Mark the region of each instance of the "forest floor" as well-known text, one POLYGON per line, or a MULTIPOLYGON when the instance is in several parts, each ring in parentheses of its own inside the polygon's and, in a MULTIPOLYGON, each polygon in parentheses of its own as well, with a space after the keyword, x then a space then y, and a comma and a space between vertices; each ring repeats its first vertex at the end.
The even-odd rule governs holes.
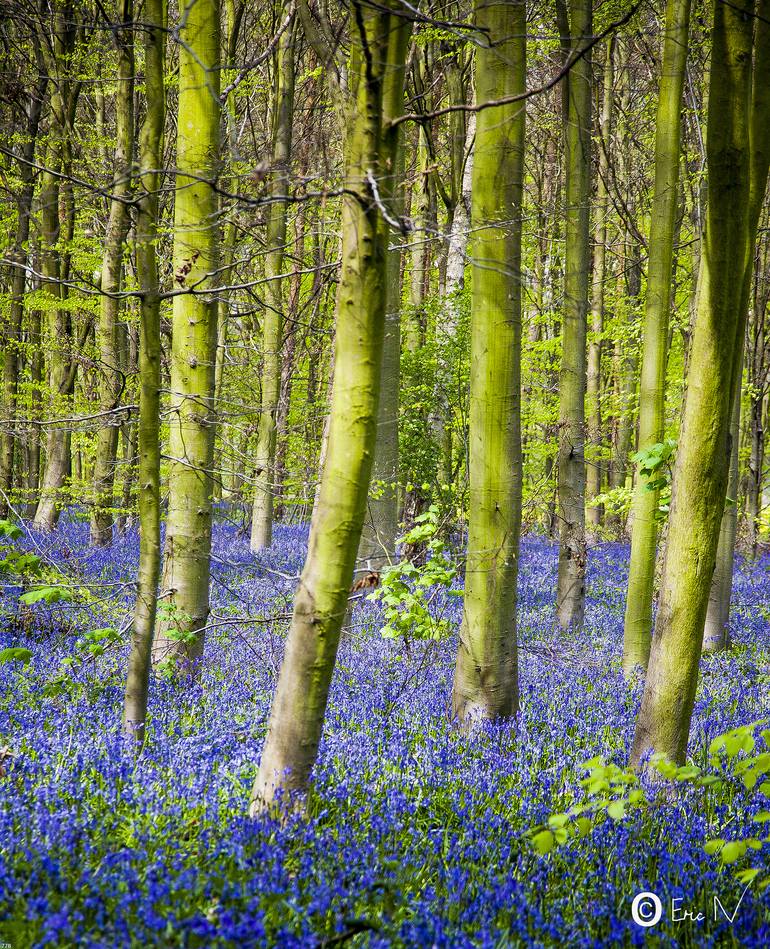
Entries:
MULTIPOLYGON (((583 796, 581 762, 598 755, 625 766, 641 688, 627 688, 619 671, 628 547, 608 543, 591 552, 585 631, 567 638, 553 628, 556 547, 538 538, 524 540, 519 602, 522 712, 518 723, 484 727, 470 738, 457 733, 447 718, 456 641, 405 645, 379 636, 377 606, 364 600, 343 637, 308 813, 285 824, 246 818, 295 582, 305 554, 306 529, 279 526, 273 550, 255 559, 236 524, 215 525, 211 625, 199 684, 152 681, 150 744, 136 760, 119 733, 127 647, 120 642, 95 658, 76 645, 89 630, 125 625, 130 615, 138 542, 134 531, 106 551, 87 548, 87 524, 73 517, 52 537, 27 535, 19 541, 80 586, 76 602, 42 606, 20 629, 16 593, 6 585, 0 645, 30 648, 31 662, 0 664, 0 940, 16 949, 29 946, 513 946, 730 945, 770 946, 770 891, 748 889, 730 922, 745 887, 702 848, 708 838, 746 836, 761 795, 690 787, 617 820, 599 820, 588 833, 542 856, 534 851, 528 831, 583 796), (644 929, 632 920, 631 901, 642 890, 658 894, 664 913, 657 927, 644 929)), ((736 565, 733 617, 734 649, 703 661, 690 744, 693 761, 706 766, 708 742, 720 732, 770 715, 770 560, 736 565)), ((768 847, 735 865, 768 868, 768 847)), ((462 601, 448 597, 445 607, 457 621, 462 601)))

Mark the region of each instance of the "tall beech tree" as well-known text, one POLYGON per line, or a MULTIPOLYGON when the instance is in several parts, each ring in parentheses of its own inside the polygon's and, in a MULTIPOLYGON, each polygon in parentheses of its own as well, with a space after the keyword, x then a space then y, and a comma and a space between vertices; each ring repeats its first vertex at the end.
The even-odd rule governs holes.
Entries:
POLYGON ((280 394, 285 290, 282 275, 287 228, 286 196, 288 189, 292 135, 295 71, 294 60, 294 16, 290 25, 283 31, 278 44, 275 69, 275 88, 273 116, 273 161, 270 204, 267 232, 265 307, 263 323, 263 364, 261 380, 261 399, 256 448, 256 466, 250 547, 254 553, 271 545, 275 489, 276 419, 280 394))
POLYGON ((120 21, 113 30, 118 56, 115 98, 116 126, 116 141, 112 180, 109 188, 111 195, 102 259, 100 288, 102 292, 97 330, 99 354, 99 399, 102 424, 98 432, 93 476, 93 504, 90 529, 91 544, 105 546, 112 542, 115 470, 119 429, 116 418, 111 415, 117 407, 123 386, 123 374, 119 362, 119 321, 124 245, 129 224, 129 203, 131 194, 134 133, 134 55, 133 0, 121 0, 120 21))
MULTIPOLYGON (((395 559, 398 522, 399 435, 398 426, 401 346, 402 234, 396 233, 396 245, 387 249, 385 267, 385 317, 381 364, 381 382, 377 413, 376 440, 371 479, 372 488, 368 497, 358 556, 358 567, 367 571, 379 571, 395 559)), ((402 126, 396 126, 392 172, 383 179, 381 196, 394 220, 402 218, 404 209, 403 189, 404 149, 402 126)), ((389 70, 383 80, 383 121, 386 129, 389 121, 401 115, 404 109, 404 82, 399 70, 389 70)))
MULTIPOLYGON (((760 278, 755 269, 754 252, 762 208, 766 194, 770 161, 770 84, 767 77, 770 72, 770 23, 767 16, 770 6, 765 0, 760 0, 757 10, 754 44, 754 66, 752 74, 750 136, 751 145, 748 225, 750 258, 743 276, 740 305, 744 320, 748 319, 753 283, 760 278)), ((742 368, 744 361, 744 335, 739 339, 740 357, 730 431, 731 449, 726 502, 721 521, 715 568, 704 627, 703 649, 712 652, 719 651, 727 647, 738 518, 737 499, 739 480, 739 452, 742 368)), ((754 319, 765 320, 763 312, 754 314, 754 319)), ((749 515, 749 539, 754 528, 749 515)), ((754 293, 755 304, 760 297, 754 293)))
MULTIPOLYGON (((587 465, 586 482, 587 501, 592 501, 602 491, 602 420, 601 399, 602 377, 602 355, 605 305, 606 251, 609 206, 608 189, 611 126, 612 122, 614 73, 613 62, 615 40, 614 36, 607 41, 602 80, 602 98, 599 128, 598 171, 594 212, 594 239, 591 291, 591 335, 588 347, 586 403, 587 417, 587 431, 592 453, 587 465)), ((595 503, 588 507, 587 515, 593 533, 600 526, 602 513, 599 505, 595 503)))
POLYGON ((219 167, 220 100, 220 53, 219 0, 191 0, 180 12, 179 77, 173 258, 174 290, 171 364, 169 497, 162 584, 166 597, 153 648, 154 660, 187 667, 202 655, 209 604, 209 579, 211 546, 214 374, 216 342, 219 228, 216 183, 219 167))
POLYGON ((133 629, 123 712, 124 730, 141 745, 146 739, 145 727, 152 648, 156 617, 161 558, 160 493, 160 398, 161 376, 160 303, 157 251, 158 219, 165 118, 164 60, 166 36, 166 0, 144 0, 144 76, 146 111, 140 134, 137 200, 136 247, 137 275, 140 291, 140 330, 139 363, 140 387, 138 461, 140 540, 136 598, 134 608, 133 629))
POLYGON ((380 383, 381 352, 384 332, 386 237, 378 180, 394 165, 398 136, 396 128, 383 126, 383 99, 386 80, 402 82, 411 23, 398 0, 391 0, 376 6, 352 0, 350 28, 350 62, 346 100, 345 191, 342 206, 342 264, 336 302, 335 362, 326 453, 311 524, 308 552, 294 601, 293 614, 250 808, 252 815, 273 804, 282 792, 281 805, 287 805, 289 792, 305 788, 317 753, 340 634, 361 533, 376 436, 375 425, 380 383))
MULTIPOLYGON (((470 466, 469 524, 463 617, 452 694, 453 713, 464 723, 479 717, 494 719, 518 712, 516 598, 522 494, 521 422, 521 384, 522 211, 525 133, 525 109, 521 102, 480 111, 477 121, 471 197, 473 288, 471 318, 471 380, 469 434, 470 466)), ((524 2, 492 2, 476 0, 475 22, 489 40, 477 52, 476 92, 479 103, 523 93, 526 82, 526 12, 524 2)))
POLYGON ((638 764, 649 751, 661 753, 677 763, 684 762, 697 682, 703 630, 725 500, 730 454, 730 422, 740 376, 745 318, 745 273, 751 269, 756 226, 752 219, 751 173, 754 155, 766 153, 770 128, 758 122, 758 105, 770 82, 770 47, 766 25, 770 18, 770 1, 741 0, 731 6, 718 1, 714 3, 707 140, 708 202, 682 432, 675 466, 667 545, 658 609, 644 691, 631 754, 632 763, 638 764))
MULTIPOLYGON (((67 304, 72 238, 74 233, 75 209, 71 177, 72 165, 72 139, 75 110, 81 85, 68 74, 77 38, 78 24, 73 4, 57 0, 51 7, 48 19, 41 17, 39 46, 49 79, 51 91, 48 114, 47 143, 39 190, 42 288, 49 299, 44 311, 47 360, 47 380, 53 414, 67 417, 71 411, 79 345, 74 345, 72 312, 67 304)), ((52 532, 58 521, 63 488, 70 469, 71 431, 68 423, 59 423, 54 417, 45 428, 45 470, 41 479, 38 502, 34 517, 35 529, 52 532)))
POLYGON ((40 73, 30 91, 24 105, 26 124, 23 143, 19 149, 18 174, 20 186, 17 198, 17 220, 13 246, 10 252, 10 297, 8 317, 2 326, 4 341, 2 361, 2 404, 7 428, 0 433, 0 517, 7 516, 10 505, 9 497, 13 486, 14 465, 16 445, 16 407, 19 383, 19 360, 23 339, 23 324, 29 253, 30 226, 35 185, 34 164, 40 123, 48 80, 38 52, 36 58, 40 67, 40 73))
POLYGON ((592 83, 590 53, 585 50, 592 37, 592 0, 570 0, 568 9, 565 0, 557 0, 561 20, 562 44, 568 47, 567 61, 570 66, 564 96, 565 198, 566 210, 564 283, 564 299, 562 317, 562 359, 559 379, 558 474, 559 563, 556 602, 557 619, 563 629, 582 626, 584 616, 587 557, 585 526, 585 430, 586 348, 590 250, 592 83))
MULTIPOLYGON (((639 407, 639 448, 642 452, 663 441, 664 433, 665 382, 669 313, 671 306, 672 265, 680 163, 682 94, 686 64, 689 32, 690 0, 668 0, 666 8, 656 127, 654 192, 651 216, 639 407)), ((650 646, 658 522, 659 491, 639 471, 634 494, 631 557, 624 626, 623 670, 629 676, 636 667, 646 668, 650 646)))

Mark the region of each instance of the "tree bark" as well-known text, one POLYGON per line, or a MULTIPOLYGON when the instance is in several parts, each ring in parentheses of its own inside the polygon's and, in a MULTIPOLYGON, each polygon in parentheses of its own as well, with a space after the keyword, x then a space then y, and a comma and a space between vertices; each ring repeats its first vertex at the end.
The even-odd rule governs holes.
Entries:
POLYGON ((261 384, 261 399, 256 448, 256 465, 250 546, 251 551, 255 553, 271 546, 275 487, 276 419, 280 395, 281 373, 281 354, 284 319, 284 281, 281 277, 287 229, 287 196, 292 136, 295 70, 294 65, 294 25, 283 32, 278 44, 273 135, 273 175, 271 187, 271 202, 267 232, 268 249, 265 270, 265 306, 263 322, 263 366, 261 384))
POLYGON ((394 165, 396 136, 393 129, 383 131, 383 87, 389 72, 402 77, 411 21, 399 15, 402 7, 392 0, 375 8, 355 0, 352 7, 350 89, 348 105, 342 228, 342 265, 337 296, 337 321, 334 380, 326 456, 311 525, 308 553, 295 599, 293 614, 250 808, 251 815, 271 806, 291 807, 291 792, 305 788, 316 757, 341 628, 362 527, 373 455, 384 320, 385 247, 383 222, 372 184, 394 165))
POLYGON ((107 546, 112 544, 115 470, 119 429, 117 417, 107 415, 117 407, 123 387, 123 379, 118 356, 118 323, 121 309, 118 295, 122 285, 123 251, 129 224, 129 200, 131 196, 134 130, 134 107, 133 0, 121 0, 121 27, 113 30, 118 51, 117 90, 115 98, 116 120, 116 143, 110 207, 102 258, 100 312, 96 332, 99 352, 99 409, 106 415, 98 432, 93 477, 93 506, 91 514, 90 541, 93 546, 107 546))
MULTIPOLYGON (((516 599, 522 495, 521 415, 521 271, 525 109, 518 104, 483 111, 478 115, 472 185, 473 289, 471 319, 470 468, 469 526, 463 618, 451 699, 454 713, 466 727, 478 718, 493 719, 515 715, 518 710, 516 599)), ((476 96, 480 103, 523 92, 526 84, 526 10, 523 2, 489 5, 483 0, 476 0, 476 22, 490 38, 490 44, 477 50, 476 96)))
MULTIPOLYGON (((697 683, 704 624, 726 494, 730 453, 730 422, 740 378, 741 352, 745 322, 742 304, 744 276, 751 264, 755 233, 751 232, 751 156, 764 147, 769 128, 755 125, 756 102, 752 103, 752 52, 755 17, 753 0, 740 0, 731 7, 715 1, 707 150, 709 192, 697 308, 681 437, 676 461, 666 554, 659 603, 645 686, 631 753, 631 762, 637 765, 648 752, 660 753, 677 763, 684 762, 697 683)), ((760 0, 757 21, 758 53, 754 62, 754 90, 770 88, 770 57, 766 56, 770 0, 760 0)))
MULTIPOLYGON (((597 192, 594 209, 595 221, 591 296, 591 332, 588 348, 586 405, 587 409, 587 432, 592 455, 587 459, 586 480, 586 500, 591 501, 601 493, 603 468, 601 389, 602 348, 604 327, 604 288, 606 273, 607 218, 609 207, 607 187, 612 116, 614 71, 613 67, 614 37, 607 42, 602 88, 602 105, 600 123, 600 148, 598 166, 597 192)), ((596 534, 602 519, 602 510, 598 504, 591 504, 586 511, 592 539, 596 539, 596 534)))
MULTIPOLYGON (((592 108, 590 52, 574 62, 567 79, 567 113, 565 118, 566 216, 565 282, 562 330, 562 361, 560 375, 558 485, 558 512, 560 535, 558 581, 556 603, 557 620, 563 630, 582 626, 585 606, 585 581, 587 562, 585 527, 585 438, 586 340, 590 251, 589 240, 589 219, 591 188, 591 132, 592 108)), ((571 58, 589 42, 592 35, 592 0, 570 0, 571 58)))
POLYGON ((156 618, 161 556, 160 505, 160 393, 161 380, 160 304, 156 245, 165 117, 164 60, 166 28, 165 0, 145 0, 144 11, 145 28, 144 33, 146 111, 140 134, 139 155, 138 212, 136 230, 137 276, 141 291, 140 306, 139 377, 140 384, 138 482, 138 500, 140 524, 138 581, 123 714, 124 731, 141 746, 146 739, 146 721, 152 646, 156 618))
MULTIPOLYGON (((669 313, 671 306, 672 267, 680 156, 682 96, 689 36, 690 0, 667 0, 661 79, 656 123, 655 176, 649 243, 649 257, 645 306, 639 412, 639 451, 662 441, 664 436, 665 380, 669 313)), ((633 499, 631 556, 624 626, 623 670, 629 677, 638 666, 646 670, 649 655, 656 556, 659 491, 649 489, 647 479, 638 474, 633 499)))
POLYGON ((173 264, 176 295, 173 300, 169 453, 170 457, 169 494, 162 586, 168 597, 157 626, 153 655, 154 663, 167 662, 180 671, 190 670, 203 653, 205 627, 209 610, 209 583, 211 542, 213 437, 215 428, 214 385, 217 311, 216 295, 219 237, 216 179, 219 171, 220 75, 219 0, 197 0, 183 12, 179 53, 179 86, 173 264))

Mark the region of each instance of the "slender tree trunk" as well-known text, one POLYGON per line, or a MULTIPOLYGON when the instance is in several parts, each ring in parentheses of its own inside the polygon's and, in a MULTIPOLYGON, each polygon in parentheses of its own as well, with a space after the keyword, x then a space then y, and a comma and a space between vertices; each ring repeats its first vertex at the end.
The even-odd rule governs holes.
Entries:
POLYGON ((301 323, 298 318, 301 303, 303 272, 305 264, 305 235, 307 223, 304 206, 298 210, 294 225, 294 269, 291 280, 287 308, 288 326, 284 334, 284 342, 282 348, 280 391, 276 421, 275 490, 276 501, 274 515, 276 519, 282 519, 286 512, 284 489, 287 474, 286 461, 289 444, 289 416, 291 405, 292 385, 296 364, 297 343, 301 338, 301 323))
POLYGON ((13 485, 14 460, 16 440, 16 407, 19 377, 19 359, 22 343, 22 334, 31 214, 35 183, 33 165, 44 96, 47 85, 47 76, 39 79, 26 108, 27 119, 26 140, 21 149, 21 158, 18 169, 21 187, 17 200, 18 209, 15 240, 10 256, 12 268, 10 276, 10 299, 8 319, 3 329, 4 342, 2 361, 2 403, 6 426, 0 435, 0 517, 6 517, 9 509, 9 498, 13 485))
MULTIPOLYGON (((372 489, 369 494, 357 560, 359 568, 366 571, 379 571, 394 560, 398 527, 399 430, 398 426, 399 406, 401 339, 401 280, 403 235, 397 234, 397 247, 387 249, 385 267, 385 320, 380 375, 381 380, 377 416, 376 442, 371 479, 372 489)), ((382 197, 394 219, 403 216, 404 149, 401 126, 396 128, 392 172, 384 181, 382 197)), ((389 71, 384 79, 383 98, 383 119, 385 123, 402 113, 404 106, 403 79, 399 71, 389 71)))
MULTIPOLYGON (((27 446, 27 476, 26 480, 27 500, 25 515, 29 520, 34 518, 38 504, 40 477, 41 436, 40 427, 34 423, 40 414, 44 376, 44 366, 42 332, 42 315, 40 310, 36 308, 30 312, 28 341, 31 350, 30 363, 30 386, 29 403, 30 431, 27 446)), ((39 279, 34 282, 39 285, 39 279)))
POLYGON ((215 428, 214 385, 217 310, 216 293, 219 239, 218 208, 215 185, 218 173, 220 108, 219 95, 219 0, 198 0, 184 10, 179 51, 179 87, 173 265, 176 294, 173 303, 169 453, 170 457, 169 498, 162 585, 168 595, 167 608, 159 620, 153 651, 154 662, 169 662, 182 671, 201 657, 209 608, 209 583, 211 542, 213 437, 215 428))
POLYGON ((253 553, 271 546, 275 485, 276 418, 280 394, 281 370, 281 350, 283 333, 284 281, 280 276, 283 266, 287 227, 287 207, 285 201, 288 189, 292 135, 294 88, 294 27, 284 30, 279 42, 276 67, 275 112, 274 118, 272 199, 267 230, 268 251, 266 261, 265 307, 263 321, 263 366, 261 384, 261 399, 256 448, 256 466, 250 547, 253 553))
MULTIPOLYGON (((604 322, 604 289, 606 270, 607 218, 609 207, 607 187, 611 131, 614 75, 613 64, 614 36, 607 44, 602 87, 602 105, 600 123, 600 145, 597 190, 594 213, 595 217, 591 302, 591 334, 588 347, 587 380, 587 390, 586 394, 588 439, 592 450, 587 464, 586 483, 586 497, 589 502, 602 492, 602 423, 601 400, 601 363, 604 322)), ((587 516, 594 539, 601 522, 602 514, 600 505, 592 504, 588 509, 587 516)))
POLYGON ((411 25, 394 0, 375 7, 355 1, 351 41, 350 96, 347 119, 345 186, 342 226, 342 266, 337 294, 337 321, 335 367, 328 442, 320 489, 312 517, 308 554, 295 598, 294 610, 250 809, 252 815, 272 805, 291 806, 287 797, 276 803, 276 795, 305 788, 317 753, 343 618, 362 527, 374 447, 384 316, 385 239, 372 181, 382 180, 394 164, 396 135, 392 129, 383 135, 382 121, 384 82, 389 73, 397 73, 403 82, 404 61, 411 25))
POLYGON ((765 150, 770 126, 757 123, 756 101, 752 104, 752 41, 756 21, 758 43, 754 65, 754 91, 770 89, 770 29, 770 0, 760 0, 757 21, 752 0, 742 0, 731 6, 715 1, 707 150, 709 189, 704 246, 683 423, 674 476, 672 502, 660 597, 643 697, 630 758, 636 765, 648 751, 661 753, 677 763, 684 762, 697 683, 704 624, 726 494, 730 453, 730 422, 740 378, 741 352, 745 322, 742 300, 745 272, 750 269, 756 229, 751 227, 751 158, 765 150))
MULTIPOLYGON (((584 442, 586 374, 586 339, 590 253, 589 238, 589 219, 591 188, 591 118, 592 108, 590 52, 574 62, 567 80, 568 107, 565 122, 566 207, 565 293, 562 327, 562 362, 560 376, 558 490, 558 512, 560 531, 559 564, 556 611, 559 624, 564 629, 582 626, 585 604, 585 582, 587 559, 585 528, 585 465, 584 442)), ((592 0, 570 0, 571 57, 588 42, 592 34, 592 0)))
POLYGON ((161 556, 160 505, 160 389, 161 381, 160 306, 156 244, 158 217, 158 199, 163 157, 163 138, 165 119, 164 58, 166 27, 165 0, 144 0, 144 35, 146 114, 141 128, 139 148, 139 193, 136 231, 137 275, 142 294, 140 301, 139 379, 140 387, 138 481, 138 499, 140 526, 140 544, 137 591, 123 714, 124 730, 141 746, 146 738, 146 720, 152 645, 156 618, 161 556))
POLYGON ((465 272, 467 249, 470 232, 471 192, 474 158, 473 152, 476 129, 476 117, 472 112, 468 120, 464 150, 465 160, 457 202, 453 211, 448 239, 442 320, 436 329, 438 341, 437 349, 439 361, 437 404, 436 440, 441 454, 440 480, 443 485, 451 483, 453 475, 453 444, 450 394, 449 389, 452 382, 449 376, 451 355, 460 320, 461 295, 465 285, 465 272))
MULTIPOLYGON (((475 718, 495 719, 518 713, 516 601, 522 492, 521 419, 521 262, 525 121, 525 108, 516 104, 480 112, 477 123, 472 192, 473 263, 474 267, 471 325, 470 470, 469 526, 463 619, 453 686, 452 709, 461 722, 469 723, 475 718)), ((526 83, 526 12, 524 2, 489 5, 483 0, 476 0, 476 22, 490 36, 490 45, 478 49, 476 80, 478 102, 523 93, 526 83)))
POLYGON ((116 418, 107 415, 117 407, 123 387, 123 375, 120 370, 118 354, 118 324, 120 312, 119 294, 122 285, 123 250, 128 230, 134 131, 134 89, 133 0, 122 0, 121 18, 122 26, 114 32, 118 53, 117 90, 115 98, 116 120, 116 143, 113 180, 110 187, 111 200, 102 259, 100 313, 97 328, 97 342, 99 350, 99 407, 105 416, 98 432, 93 477, 93 506, 91 514, 90 541, 94 546, 109 546, 112 541, 115 472, 119 429, 116 418))
MULTIPOLYGON (((666 358, 672 277, 673 251, 680 156, 682 94, 685 72, 689 34, 690 0, 667 0, 662 60, 662 71, 656 125, 655 179, 649 243, 649 258, 645 307, 639 413, 639 451, 663 440, 664 422, 666 358)), ((648 487, 647 479, 638 474, 634 494, 631 557, 624 627, 623 669, 628 676, 638 667, 646 668, 649 655, 656 556, 658 492, 648 487)))
MULTIPOLYGON (((45 312, 49 359, 48 382, 54 410, 70 405, 67 383, 69 356, 66 346, 70 336, 69 312, 61 307, 63 288, 60 282, 60 260, 58 246, 60 229, 59 220, 59 187, 57 175, 62 169, 61 146, 53 140, 47 148, 46 169, 41 175, 40 205, 41 209, 41 270, 43 278, 43 287, 51 300, 45 312)), ((54 422, 45 428, 45 470, 42 480, 34 521, 35 528, 42 531, 52 531, 58 522, 60 495, 66 478, 70 439, 68 430, 54 422)))

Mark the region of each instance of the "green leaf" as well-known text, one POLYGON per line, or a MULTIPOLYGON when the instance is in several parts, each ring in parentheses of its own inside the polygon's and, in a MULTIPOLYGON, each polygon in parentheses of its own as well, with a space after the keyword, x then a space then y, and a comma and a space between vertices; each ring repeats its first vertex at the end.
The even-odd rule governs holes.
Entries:
POLYGON ((746 844, 742 841, 730 841, 724 845, 720 853, 721 860, 725 864, 730 864, 735 862, 746 853, 746 844))
POLYGON ((37 602, 43 601, 48 604, 50 604, 60 601, 68 601, 73 599, 73 593, 70 589, 58 586, 49 586, 45 587, 39 587, 22 594, 18 599, 26 605, 31 605, 37 602))
POLYGON ((568 823, 570 819, 568 815, 563 813, 553 815, 549 816, 548 823, 551 828, 562 828, 568 823))
POLYGON ((623 800, 617 800, 610 803, 607 807, 607 814, 614 820, 622 820, 626 813, 625 804, 623 800))
POLYGON ((544 855, 548 853, 553 849, 555 842, 554 834, 549 830, 544 830, 539 832, 532 837, 532 843, 539 854, 544 855))
POLYGON ((724 846, 725 842, 722 838, 708 840, 704 846, 704 850, 707 855, 714 855, 724 846))
POLYGON ((760 868, 749 868, 736 872, 736 878, 741 884, 748 885, 762 872, 760 868))
POLYGON ((593 825, 592 821, 587 817, 580 817, 575 822, 578 835, 580 838, 587 836, 591 830, 593 825))
POLYGON ((23 664, 27 664, 34 654, 29 649, 20 647, 10 647, 0 650, 0 663, 15 662, 20 662, 23 664))
POLYGON ((754 821, 759 822, 766 822, 770 821, 770 811, 765 810, 757 813, 753 818, 754 821))

